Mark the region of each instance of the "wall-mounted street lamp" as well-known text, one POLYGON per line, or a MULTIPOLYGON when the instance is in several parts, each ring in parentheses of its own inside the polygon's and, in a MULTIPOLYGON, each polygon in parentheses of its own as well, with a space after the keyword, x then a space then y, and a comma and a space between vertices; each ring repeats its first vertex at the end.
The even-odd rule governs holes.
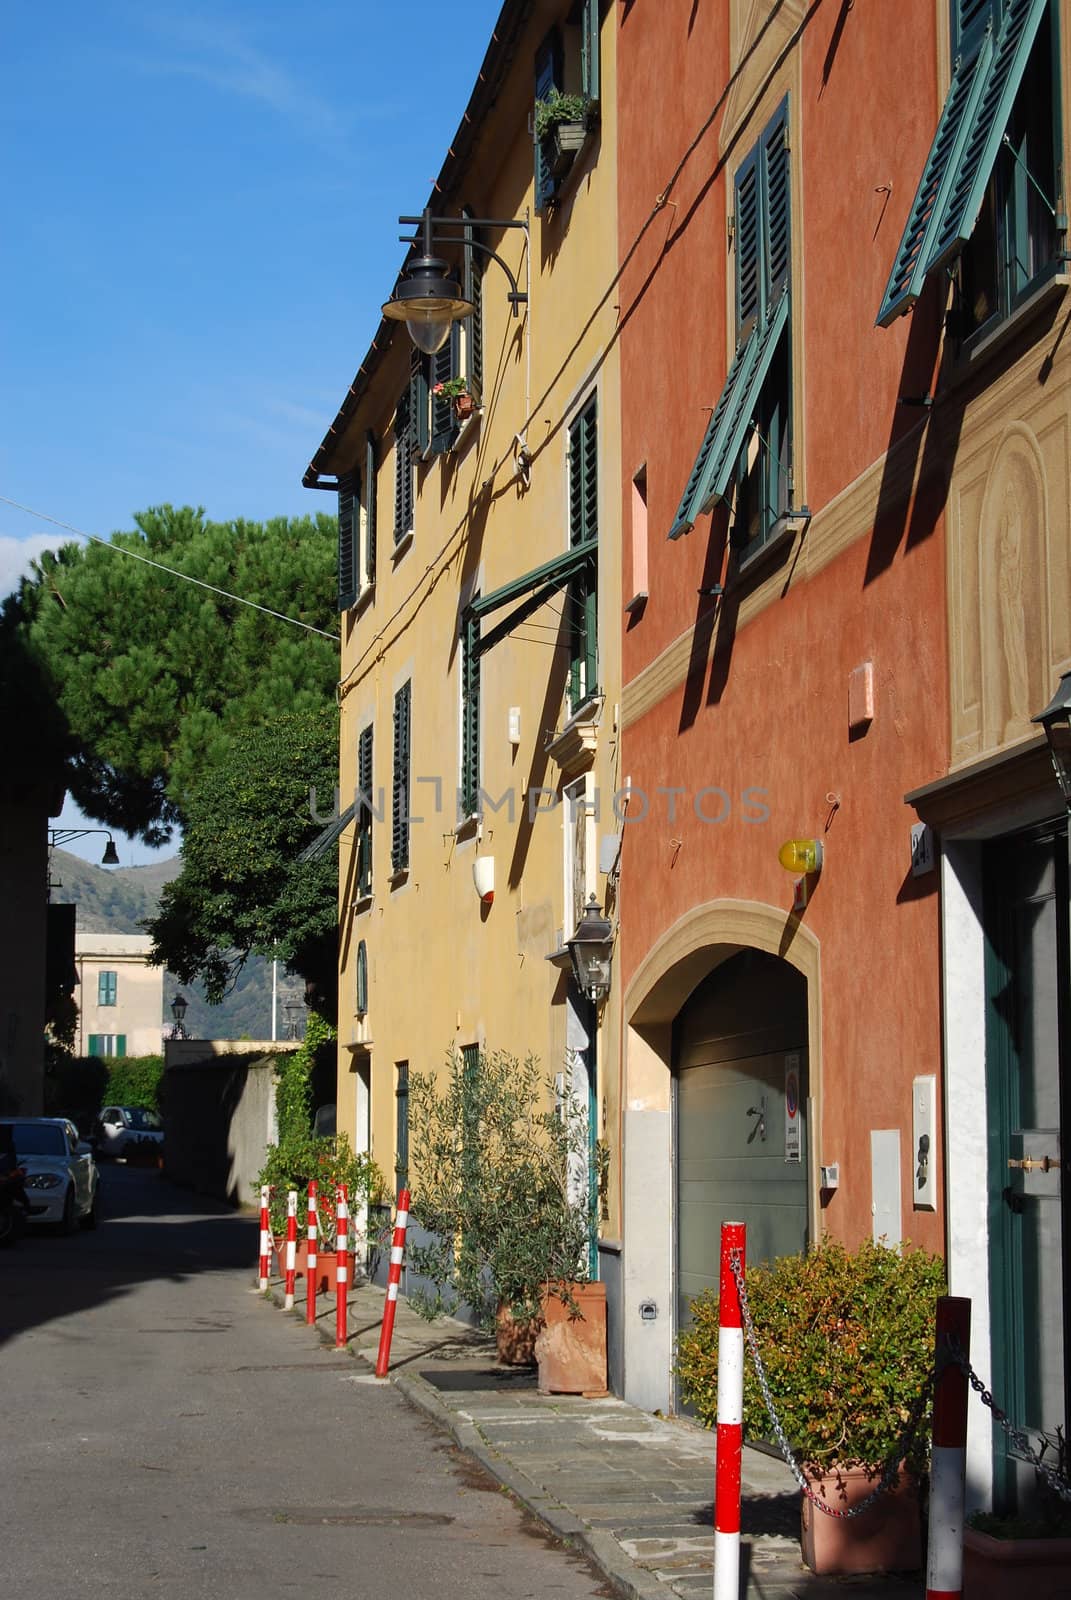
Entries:
POLYGON ((399 224, 421 227, 418 237, 400 236, 402 242, 421 247, 422 252, 407 264, 382 312, 387 319, 404 322, 414 345, 425 354, 434 354, 446 344, 452 324, 473 314, 473 303, 466 299, 446 260, 434 254, 434 247, 446 244, 468 246, 495 260, 509 278, 509 300, 516 318, 519 305, 528 303, 528 293, 519 290, 513 273, 498 254, 473 236, 478 228, 522 228, 527 236, 528 222, 515 219, 481 219, 464 216, 457 218, 436 217, 428 207, 420 216, 399 216, 399 224), (459 234, 446 234, 442 229, 462 229, 459 234))
POLYGON ((594 1002, 606 996, 610 988, 613 935, 612 924, 603 915, 593 892, 573 935, 567 942, 577 984, 585 995, 594 1002))
POLYGON ((182 993, 177 993, 171 1003, 171 1009, 174 1021, 170 1036, 171 1040, 182 1040, 189 1037, 184 1026, 184 1019, 187 1011, 188 1003, 182 993))
POLYGON ((104 866, 118 866, 120 862, 114 840, 109 830, 103 829, 50 829, 48 836, 49 848, 60 848, 76 839, 95 834, 105 834, 108 840, 100 864, 104 866))
POLYGON ((1066 805, 1071 811, 1071 671, 1064 673, 1052 701, 1045 709, 1033 717, 1031 721, 1042 724, 1046 735, 1055 772, 1066 805))

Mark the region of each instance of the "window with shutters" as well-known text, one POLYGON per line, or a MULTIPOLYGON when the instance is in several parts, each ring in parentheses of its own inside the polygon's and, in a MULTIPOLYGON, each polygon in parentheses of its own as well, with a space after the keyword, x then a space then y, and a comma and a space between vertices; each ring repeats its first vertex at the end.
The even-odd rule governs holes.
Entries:
MULTIPOLYGON (((461 631, 461 745, 458 802, 459 820, 466 820, 477 815, 479 802, 481 752, 480 745, 480 621, 467 606, 462 616, 461 631)), ((477 592, 473 597, 473 602, 480 600, 477 592)))
POLYGON ((396 1066, 396 1144, 395 1167, 398 1189, 407 1187, 409 1160, 409 1061, 397 1061, 396 1066))
POLYGON ((378 456, 377 443, 373 433, 369 431, 366 435, 362 483, 360 536, 360 553, 359 576, 362 594, 368 592, 376 582, 377 538, 377 486, 378 456))
POLYGON ((101 971, 98 975, 98 1006, 115 1006, 117 1002, 117 973, 113 971, 101 971))
POLYGON ((536 210, 545 211, 553 205, 589 133, 597 125, 600 89, 599 0, 575 0, 564 23, 550 32, 536 53, 534 93, 535 105, 533 124, 535 135, 534 169, 536 210), (580 128, 579 134, 557 133, 559 110, 565 127, 580 128), (547 110, 551 111, 551 128, 542 132, 547 110))
POLYGON ((338 544, 337 567, 337 607, 340 614, 348 610, 356 603, 359 587, 358 479, 356 474, 349 473, 338 476, 338 544))
POLYGON ((392 836, 391 858, 392 872, 397 875, 408 870, 410 855, 411 736, 411 682, 407 682, 395 693, 393 721, 392 836))
POLYGON ((785 524, 783 518, 793 509, 792 404, 790 325, 791 224, 789 106, 785 99, 738 170, 735 178, 732 228, 735 269, 736 348, 723 389, 711 417, 669 535, 672 539, 689 532, 699 514, 719 502, 730 507, 732 545, 743 560, 767 546, 785 524))
POLYGON ((357 756, 357 890, 358 900, 371 896, 373 881, 373 860, 372 856, 374 799, 373 784, 373 728, 370 723, 359 733, 357 756))
POLYGON ((599 487, 598 464, 597 398, 593 394, 570 425, 568 451, 569 497, 569 541, 571 550, 583 546, 592 553, 570 580, 566 593, 567 628, 569 647, 569 673, 568 696, 570 713, 575 713, 584 702, 597 692, 597 648, 598 570, 597 556, 599 487))
POLYGON ((120 1057, 126 1055, 126 1036, 115 1034, 89 1034, 88 1039, 88 1052, 91 1057, 120 1057))
POLYGON ((953 66, 949 90, 895 258, 877 320, 884 327, 914 306, 928 278, 944 268, 951 272, 955 284, 953 306, 960 337, 968 337, 1006 317, 1041 278, 1056 271, 1061 263, 1059 151, 1060 113, 1056 59, 1057 0, 949 0, 953 66))
POLYGON ((430 358, 414 350, 412 354, 409 380, 398 401, 395 414, 395 481, 394 544, 396 549, 414 532, 416 496, 416 462, 423 458, 429 447, 431 422, 429 370, 430 358))

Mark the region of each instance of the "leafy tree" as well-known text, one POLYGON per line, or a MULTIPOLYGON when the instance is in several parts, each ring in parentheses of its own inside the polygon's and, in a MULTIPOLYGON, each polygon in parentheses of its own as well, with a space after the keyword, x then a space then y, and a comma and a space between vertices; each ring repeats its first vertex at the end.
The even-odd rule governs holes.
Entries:
MULTIPOLYGON (((43 557, 19 592, 18 607, 29 646, 50 672, 58 705, 77 744, 67 787, 89 817, 159 845, 168 841, 206 773, 225 760, 232 738, 252 727, 270 726, 282 712, 319 711, 333 701, 338 644, 196 586, 101 545, 68 545, 43 557)), ((209 522, 202 511, 165 505, 135 515, 136 531, 114 533, 110 544, 329 632, 335 631, 335 523, 328 515, 258 522, 209 522)))
POLYGON ((154 958, 186 983, 201 977, 210 1001, 220 1001, 250 953, 278 957, 307 979, 310 1007, 331 1014, 336 983, 337 919, 337 861, 334 851, 308 864, 296 858, 320 828, 311 818, 310 788, 315 786, 320 805, 336 786, 338 721, 333 699, 315 710, 281 716, 269 727, 248 727, 231 735, 226 761, 207 768, 185 801, 182 873, 163 888, 159 913, 146 924, 154 942, 154 958))

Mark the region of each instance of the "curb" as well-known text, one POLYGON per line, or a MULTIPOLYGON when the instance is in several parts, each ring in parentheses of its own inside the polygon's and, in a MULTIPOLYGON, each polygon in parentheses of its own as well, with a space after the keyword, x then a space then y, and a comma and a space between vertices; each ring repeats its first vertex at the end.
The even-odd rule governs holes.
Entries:
MULTIPOLYGON (((442 1402, 432 1385, 418 1374, 389 1372, 387 1379, 409 1404, 429 1416, 495 1479, 535 1518, 566 1544, 581 1551, 626 1600, 666 1600, 667 1587, 652 1576, 637 1575, 637 1569, 610 1534, 590 1528, 551 1495, 488 1447, 475 1424, 459 1417, 442 1402)), ((271 1285, 262 1298, 280 1310, 285 1310, 283 1289, 271 1285)), ((314 1329, 321 1343, 334 1349, 334 1331, 317 1323, 314 1329)), ((374 1368, 374 1358, 348 1345, 345 1353, 374 1368)), ((296 1309, 289 1314, 298 1322, 296 1309)), ((307 1329, 302 1313, 300 1325, 307 1329)))

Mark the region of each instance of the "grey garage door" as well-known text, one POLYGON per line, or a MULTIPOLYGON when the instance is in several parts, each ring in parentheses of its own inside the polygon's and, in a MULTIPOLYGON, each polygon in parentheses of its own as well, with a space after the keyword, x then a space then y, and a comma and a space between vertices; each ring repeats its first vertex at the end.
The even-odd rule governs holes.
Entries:
POLYGON ((677 1185, 677 1296, 679 1328, 689 1325, 689 1301, 707 1287, 717 1286, 720 1227, 726 1219, 747 1223, 749 1262, 803 1251, 808 1239, 807 1002, 805 978, 785 962, 762 952, 745 951, 726 960, 693 993, 678 1016, 675 1043, 677 1075, 676 1159, 677 1185))

